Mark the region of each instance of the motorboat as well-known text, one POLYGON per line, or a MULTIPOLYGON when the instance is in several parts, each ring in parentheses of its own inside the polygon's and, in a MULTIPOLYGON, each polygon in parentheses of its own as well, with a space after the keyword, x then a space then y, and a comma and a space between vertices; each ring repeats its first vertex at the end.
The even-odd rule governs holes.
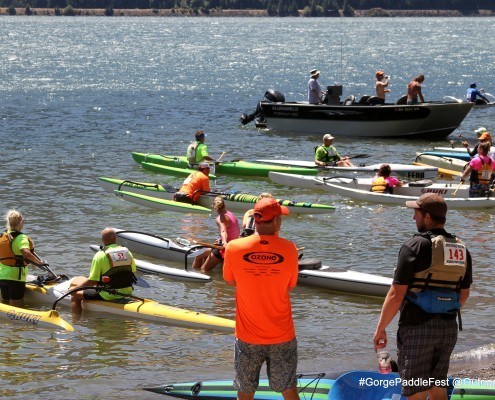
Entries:
POLYGON ((259 102, 255 111, 251 115, 243 114, 240 119, 244 125, 256 119, 260 123, 270 130, 300 134, 320 134, 324 132, 329 132, 340 137, 389 137, 443 139, 453 132, 461 123, 474 105, 470 103, 462 103, 450 101, 433 101, 407 106, 405 96, 399 99, 395 104, 389 103, 379 104, 375 96, 364 96, 358 100, 351 95, 341 102, 342 86, 327 86, 327 95, 322 104, 311 104, 304 102, 286 101, 284 96, 281 92, 271 89, 266 92, 264 99, 259 102))

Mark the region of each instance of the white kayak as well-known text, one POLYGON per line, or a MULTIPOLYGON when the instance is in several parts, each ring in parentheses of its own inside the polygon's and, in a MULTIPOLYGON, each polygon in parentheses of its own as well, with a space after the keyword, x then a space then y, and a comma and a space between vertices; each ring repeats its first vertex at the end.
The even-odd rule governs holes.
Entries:
MULTIPOLYGON (((451 153, 455 154, 462 153, 467 153, 467 149, 464 147, 433 147, 433 151, 441 152, 446 153, 451 153)), ((490 152, 491 151, 495 151, 495 146, 491 146, 490 152)), ((471 151, 473 149, 475 145, 471 145, 469 147, 471 151)))
MULTIPOLYGON (((209 282, 213 279, 208 275, 190 270, 174 268, 141 260, 135 258, 136 267, 139 271, 147 273, 151 273, 167 277, 167 278, 175 280, 193 282, 200 282, 204 283, 209 282)), ((100 246, 96 245, 90 245, 91 249, 96 252, 100 250, 100 246)))
MULTIPOLYGON (((161 323, 176 325, 185 327, 218 330, 228 332, 233 332, 235 324, 233 320, 189 310, 161 304, 155 301, 149 299, 134 297, 126 297, 125 301, 119 302, 96 300, 83 300, 82 304, 83 310, 99 313, 109 313, 127 318, 134 318, 161 323)), ((53 301, 67 293, 70 287, 71 280, 64 281, 60 283, 52 284, 48 283, 44 284, 40 284, 32 276, 28 276, 29 280, 35 283, 26 283, 26 298, 40 303, 45 302, 53 303, 53 301)), ((62 299, 63 304, 70 305, 70 295, 62 299)))
POLYGON ((442 157, 433 155, 429 155, 418 152, 416 154, 416 158, 414 162, 417 165, 425 165, 434 166, 438 168, 439 174, 457 176, 461 176, 464 170, 468 164, 468 162, 456 158, 450 157, 442 157))
MULTIPOLYGON (((320 190, 332 193, 335 186, 358 189, 366 191, 370 190, 373 178, 368 178, 329 177, 313 177, 309 176, 270 172, 269 176, 272 181, 281 185, 320 190)), ((456 183, 434 183, 430 180, 421 180, 419 181, 406 183, 402 186, 398 186, 393 189, 393 195, 419 196, 425 193, 435 193, 445 197, 451 197, 455 191, 457 197, 469 197, 469 185, 464 184, 460 186, 456 183)))
MULTIPOLYGON (((349 198, 353 200, 388 205, 398 205, 405 206, 405 201, 417 200, 418 196, 409 196, 372 192, 368 190, 361 190, 327 183, 328 187, 334 193, 349 198)), ((495 196, 493 197, 472 198, 450 197, 444 198, 450 210, 451 209, 481 209, 493 207, 495 206, 495 196)))
MULTIPOLYGON (((331 172, 368 173, 377 172, 383 163, 377 163, 363 166, 347 167, 327 166, 323 167, 315 165, 313 161, 289 160, 269 159, 271 160, 264 159, 266 160, 255 160, 259 162, 285 165, 292 166, 298 166, 310 168, 317 168, 323 171, 331 172)), ((437 177, 438 173, 438 168, 431 166, 423 166, 402 164, 392 163, 388 163, 390 166, 393 173, 405 178, 414 179, 432 179, 437 177)))
POLYGON ((392 283, 392 278, 371 274, 327 266, 323 265, 314 269, 300 269, 298 276, 298 284, 322 288, 341 293, 347 293, 355 295, 370 296, 385 297, 392 283))
POLYGON ((130 251, 140 254, 159 259, 182 262, 185 262, 185 257, 193 258, 204 253, 208 249, 203 246, 196 245, 184 239, 180 238, 173 240, 168 238, 162 237, 148 233, 129 230, 116 229, 117 244, 127 247, 130 251))
MULTIPOLYGON (((178 189, 168 185, 162 185, 154 183, 138 182, 111 178, 99 177, 99 184, 107 191, 114 194, 123 199, 138 204, 164 211, 175 211, 201 213, 211 213, 213 200, 215 196, 221 196, 224 200, 228 209, 234 212, 244 212, 252 208, 258 199, 258 196, 240 193, 227 193, 215 191, 200 196, 198 204, 194 206, 184 203, 180 203, 173 201, 173 197, 178 189)), ((334 206, 325 204, 306 202, 300 202, 284 199, 276 199, 280 204, 288 207, 291 215, 302 214, 321 214, 332 213, 336 210, 334 206)))

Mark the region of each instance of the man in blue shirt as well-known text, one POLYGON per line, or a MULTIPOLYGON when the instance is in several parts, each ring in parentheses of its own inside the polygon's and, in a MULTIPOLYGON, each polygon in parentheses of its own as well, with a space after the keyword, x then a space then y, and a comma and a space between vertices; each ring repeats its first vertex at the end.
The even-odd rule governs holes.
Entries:
POLYGON ((472 83, 469 89, 467 89, 466 98, 467 101, 476 103, 477 104, 484 104, 489 103, 489 100, 481 93, 484 89, 478 90, 476 87, 476 83, 472 83), (479 99, 476 98, 479 97, 479 99))

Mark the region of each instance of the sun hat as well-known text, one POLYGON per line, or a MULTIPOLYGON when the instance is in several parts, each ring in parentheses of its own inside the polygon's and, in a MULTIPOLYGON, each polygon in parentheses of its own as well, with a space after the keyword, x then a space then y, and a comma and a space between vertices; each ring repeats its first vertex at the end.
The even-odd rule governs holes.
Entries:
POLYGON ((484 127, 479 127, 479 128, 475 130, 475 133, 477 134, 478 138, 482 133, 487 132, 487 129, 484 127))
POLYGON ((203 161, 198 164, 198 168, 199 170, 208 168, 209 169, 210 169, 210 165, 206 162, 203 161))
POLYGON ((417 201, 406 201, 406 206, 410 208, 420 209, 436 217, 440 218, 444 218, 447 213, 447 205, 443 197, 437 194, 433 193, 425 193, 419 197, 417 201))
POLYGON ((206 134, 203 132, 205 131, 199 130, 197 131, 196 131, 195 135, 196 139, 198 139, 202 137, 206 137, 206 134))
POLYGON ((312 77, 313 77, 321 73, 320 72, 320 71, 316 69, 314 69, 310 71, 311 78, 312 77))
POLYGON ((272 220, 279 215, 289 215, 289 210, 286 206, 282 206, 273 198, 263 198, 256 202, 253 213, 254 219, 259 222, 267 222, 272 220))
POLYGON ((491 137, 490 133, 489 133, 485 131, 485 132, 482 133, 478 138, 479 141, 483 141, 487 140, 492 141, 492 137, 491 137))
POLYGON ((326 134, 323 136, 323 140, 332 140, 335 138, 330 134, 326 134))

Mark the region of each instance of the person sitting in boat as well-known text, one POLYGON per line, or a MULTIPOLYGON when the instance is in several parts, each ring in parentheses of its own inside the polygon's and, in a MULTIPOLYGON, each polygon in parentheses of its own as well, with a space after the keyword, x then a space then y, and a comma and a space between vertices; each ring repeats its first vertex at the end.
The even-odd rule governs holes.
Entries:
POLYGON ((82 311, 82 300, 93 300, 116 301, 121 299, 127 295, 132 295, 133 291, 132 285, 136 280, 134 275, 136 271, 136 266, 134 258, 130 251, 125 247, 116 244, 116 236, 114 228, 105 228, 101 233, 101 239, 104 246, 93 257, 90 270, 89 277, 80 276, 73 278, 70 289, 85 286, 96 286, 104 283, 109 285, 112 290, 110 291, 88 288, 80 290, 71 294, 71 309, 73 313, 80 314, 82 311))
POLYGON ((14 306, 22 306, 25 290, 25 283, 28 270, 27 265, 31 263, 36 266, 40 266, 44 264, 42 260, 38 258, 34 252, 34 246, 32 241, 26 234, 22 233, 25 220, 20 212, 14 209, 10 209, 5 216, 6 224, 6 230, 0 236, 0 285, 2 302, 14 306))
MULTIPOLYGON (((478 142, 471 151, 469 145, 469 142, 465 140, 461 143, 465 147, 471 158, 475 157, 478 153, 478 149, 480 144, 486 141, 490 143, 490 147, 492 144, 492 138, 489 132, 483 127, 481 127, 474 131, 477 134, 478 142)), ((489 152, 495 156, 495 152, 489 152)), ((494 159, 494 157, 493 157, 489 154, 490 158, 494 159)))
MULTIPOLYGON (((246 211, 243 218, 240 237, 246 237, 251 235, 255 233, 256 232, 255 227, 254 212, 254 208, 246 211)), ((272 194, 265 192, 260 194, 257 201, 263 198, 273 198, 272 194)))
POLYGON ((393 194, 393 188, 397 186, 402 186, 403 182, 399 180, 395 177, 391 175, 391 168, 389 164, 382 164, 379 169, 376 175, 372 180, 371 189, 372 192, 381 193, 388 193, 393 194))
POLYGON ((174 200, 180 202, 192 204, 196 204, 198 201, 202 193, 210 192, 210 180, 209 182, 210 165, 206 162, 200 162, 198 166, 198 171, 194 171, 184 180, 183 184, 179 190, 174 196, 174 200))
POLYGON ((377 70, 375 75, 377 80, 375 83, 375 86, 376 96, 381 100, 375 104, 383 104, 385 103, 386 93, 390 93, 390 89, 387 89, 388 86, 390 81, 390 77, 385 75, 384 71, 379 70, 378 72, 377 70))
POLYGON ((481 143, 478 148, 478 156, 472 159, 459 180, 463 184, 467 176, 470 176, 470 180, 469 197, 483 197, 489 195, 491 189, 490 187, 494 179, 493 171, 495 171, 495 162, 487 155, 490 149, 490 145, 488 142, 481 143))
POLYGON ((203 130, 198 130, 195 134, 195 141, 190 144, 187 149, 186 155, 189 165, 192 166, 198 165, 201 161, 214 161, 214 159, 208 155, 208 150, 206 144, 204 143, 206 135, 203 130))
POLYGON ((485 97, 485 96, 481 93, 485 91, 482 89, 478 90, 477 88, 477 84, 472 82, 469 88, 466 93, 466 99, 468 102, 472 102, 479 105, 487 104, 489 103, 489 99, 485 97))
POLYGON ((407 105, 413 105, 418 104, 418 96, 420 101, 420 102, 424 102, 424 98, 422 92, 422 84, 425 78, 423 74, 415 76, 412 81, 408 84, 407 89, 407 105))
POLYGON ((215 243, 215 248, 208 250, 195 258, 192 264, 193 268, 200 269, 203 273, 212 269, 223 260, 224 254, 224 246, 230 241, 238 238, 240 234, 239 224, 237 219, 233 213, 227 210, 224 199, 220 196, 216 196, 213 202, 213 209, 219 214, 216 218, 216 222, 219 232, 220 237, 215 243))
POLYGON ((314 69, 310 71, 310 79, 308 82, 308 100, 309 104, 321 104, 325 93, 321 88, 321 87, 317 80, 320 75, 320 71, 314 69))
POLYGON ((315 164, 319 166, 329 166, 350 167, 354 166, 348 157, 341 157, 334 146, 332 145, 334 137, 330 134, 325 134, 323 137, 323 144, 319 146, 315 147, 315 164))

